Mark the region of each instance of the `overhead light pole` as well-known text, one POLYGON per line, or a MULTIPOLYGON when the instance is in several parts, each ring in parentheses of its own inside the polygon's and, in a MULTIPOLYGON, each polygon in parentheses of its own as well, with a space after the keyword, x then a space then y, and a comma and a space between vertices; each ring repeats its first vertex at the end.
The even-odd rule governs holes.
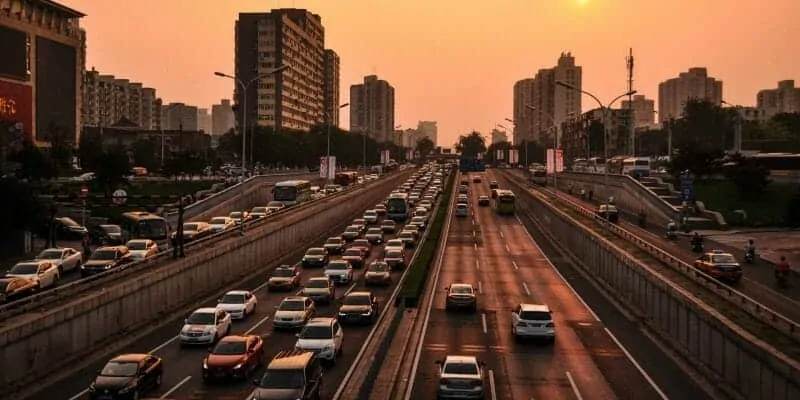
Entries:
MULTIPOLYGON (((331 137, 332 115, 326 115, 327 119, 327 141, 326 162, 327 168, 330 169, 331 145, 331 137)), ((351 103, 346 103, 338 105, 337 113, 339 110, 349 106, 351 103)), ((329 182, 332 178, 330 173, 326 171, 326 177, 329 182)))
POLYGON ((273 69, 265 73, 258 74, 248 81, 246 82, 235 76, 220 72, 214 72, 215 76, 231 79, 238 85, 242 92, 242 123, 240 128, 242 136, 241 175, 241 181, 244 182, 246 175, 246 153, 247 117, 247 89, 255 82, 264 77, 280 73, 291 67, 288 65, 281 65, 281 66, 273 69))
MULTIPOLYGON (((619 95, 606 105, 601 102, 598 97, 591 93, 560 80, 556 80, 556 84, 567 89, 579 92, 592 98, 600 107, 602 114, 604 129, 604 133, 603 137, 604 143, 603 149, 605 162, 607 163, 608 159, 608 110, 613 104, 622 98, 627 96, 631 96, 637 93, 637 90, 632 90, 619 95)), ((604 168, 604 186, 607 191, 608 189, 608 167, 606 163, 606 168, 604 168)), ((606 195, 605 204, 607 211, 609 205, 609 196, 606 195)), ((605 222, 608 222, 608 211, 606 212, 605 222)), ((589 135, 589 142, 591 138, 589 135)))

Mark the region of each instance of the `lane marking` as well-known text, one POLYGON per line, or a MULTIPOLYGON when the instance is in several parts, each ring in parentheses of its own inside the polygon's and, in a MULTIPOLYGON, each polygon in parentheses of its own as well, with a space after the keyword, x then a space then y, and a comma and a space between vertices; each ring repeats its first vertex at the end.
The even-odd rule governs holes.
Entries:
POLYGON ((165 399, 167 398, 173 393, 186 383, 193 377, 191 376, 187 376, 187 377, 180 381, 161 396, 160 399, 165 399))
POLYGON ((477 282, 478 290, 479 293, 483 293, 482 286, 482 282, 480 281, 477 282))
POLYGON ((75 395, 68 399, 69 400, 79 400, 87 394, 89 390, 87 388, 75 395))
POLYGON ((474 249, 477 250, 478 250, 478 248, 477 243, 473 243, 474 249))
POLYGON ((179 338, 178 334, 149 351, 148 354, 153 354, 157 352, 166 347, 175 341, 179 339, 179 338))
POLYGON ((508 245, 507 243, 505 246, 506 251, 510 253, 511 251, 509 246, 508 245))
POLYGON ((670 400, 667 396, 631 354, 627 349, 606 326, 604 329, 606 332, 634 366, 651 386, 658 394, 662 400, 670 400))
POLYGON ((504 238, 504 235, 502 231, 499 231, 499 236, 502 238, 504 238))
POLYGON ((515 271, 519 271, 519 269, 518 264, 514 261, 512 259, 512 265, 515 270, 515 271))
POLYGON ((475 260, 475 263, 476 269, 480 269, 480 264, 478 260, 475 260))
POLYGON ((351 286, 345 291, 343 295, 346 296, 356 287, 357 283, 358 282, 353 282, 351 286))
POLYGON ((246 331, 245 330, 244 335, 249 335, 257 328, 270 319, 270 318, 269 314, 258 321, 246 331))
POLYGON ((494 371, 491 369, 488 370, 489 380, 490 398, 493 400, 497 400, 497 396, 496 392, 495 385, 494 371))
POLYGON ((477 231, 472 231, 472 235, 474 240, 476 240, 477 237, 476 232, 477 231))
POLYGON ((296 296, 300 296, 302 294, 303 290, 304 289, 299 289, 295 294, 296 296))
POLYGON ((484 334, 488 334, 487 322, 485 313, 482 313, 481 316, 482 327, 484 334))
POLYGON ((529 295, 530 297, 531 293, 526 283, 524 282, 523 281, 522 285, 525 292, 528 297, 529 295))
POLYGON ((583 398, 570 372, 566 370, 566 376, 575 395, 578 400, 583 400, 583 398))
POLYGON ((471 224, 476 225, 476 221, 473 217, 472 222, 473 223, 471 224))

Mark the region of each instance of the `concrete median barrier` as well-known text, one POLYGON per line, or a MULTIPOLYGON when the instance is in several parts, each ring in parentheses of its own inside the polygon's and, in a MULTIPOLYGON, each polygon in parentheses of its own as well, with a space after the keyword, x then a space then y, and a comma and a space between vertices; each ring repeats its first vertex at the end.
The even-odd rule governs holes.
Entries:
POLYGON ((0 326, 0 390, 9 393, 53 371, 68 367, 70 363, 87 355, 113 338, 132 333, 157 321, 160 316, 176 312, 202 298, 211 296, 227 285, 233 284, 243 277, 262 269, 266 272, 273 263, 294 252, 341 220, 384 199, 390 191, 406 179, 412 171, 406 171, 382 179, 333 197, 324 199, 306 209, 258 226, 240 238, 189 254, 184 258, 142 272, 138 278, 111 283, 69 303, 34 314, 10 326, 0 326))

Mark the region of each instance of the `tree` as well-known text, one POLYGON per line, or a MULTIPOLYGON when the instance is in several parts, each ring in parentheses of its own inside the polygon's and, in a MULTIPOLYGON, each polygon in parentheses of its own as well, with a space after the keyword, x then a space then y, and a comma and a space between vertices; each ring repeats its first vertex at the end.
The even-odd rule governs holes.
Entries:
POLYGON ((95 171, 100 167, 94 163, 101 158, 97 157, 103 153, 102 139, 98 131, 84 131, 81 137, 78 149, 78 155, 81 168, 85 171, 95 171))
POLYGON ((488 163, 495 164, 508 163, 508 159, 509 155, 508 151, 513 146, 507 141, 500 141, 502 142, 493 143, 489 146, 486 152, 486 159, 488 163), (502 159, 498 159, 497 154, 498 150, 502 151, 503 155, 502 159))
POLYGON ((131 173, 132 166, 128 155, 120 149, 112 149, 96 155, 91 164, 97 167, 92 171, 95 173, 95 182, 99 185, 104 192, 109 193, 117 188, 121 185, 127 184, 127 178, 131 173))
POLYGON ((18 178, 26 180, 30 182, 34 182, 52 178, 56 175, 56 169, 52 159, 47 156, 30 140, 25 140, 20 149, 11 154, 9 161, 17 163, 18 167, 15 174, 18 178))
POLYGON ((135 166, 147 168, 150 171, 156 171, 161 166, 161 162, 159 154, 160 150, 160 143, 154 138, 146 138, 148 139, 139 140, 133 143, 132 149, 133 153, 134 163, 135 166))
POLYGON ((730 156, 723 170, 725 174, 736 186, 740 196, 744 198, 757 198, 765 193, 765 189, 769 183, 769 170, 758 164, 751 158, 747 158, 738 153, 730 156))
POLYGON ((474 158, 481 153, 486 153, 486 149, 485 138, 478 132, 474 131, 469 134, 459 136, 458 140, 455 146, 456 150, 466 157, 470 158, 474 158))
POLYGON ((48 126, 44 136, 49 139, 50 143, 49 155, 53 162, 54 167, 58 170, 72 169, 72 158, 74 154, 74 138, 70 135, 64 127, 59 125, 52 121, 48 126))
POLYGON ((426 136, 418 140, 415 147, 415 151, 419 152, 421 158, 424 160, 434 149, 436 147, 434 142, 426 136))
POLYGON ((0 193, 3 193, 4 199, 4 206, 0 208, 0 218, 3 222, 0 226, 0 239, 4 242, 20 230, 34 230, 35 226, 42 211, 40 205, 35 196, 31 185, 16 179, 7 177, 5 178, 0 178, 0 193))
POLYGON ((588 128, 589 156, 602 156, 605 151, 605 142, 606 136, 604 124, 597 120, 592 120, 588 128))

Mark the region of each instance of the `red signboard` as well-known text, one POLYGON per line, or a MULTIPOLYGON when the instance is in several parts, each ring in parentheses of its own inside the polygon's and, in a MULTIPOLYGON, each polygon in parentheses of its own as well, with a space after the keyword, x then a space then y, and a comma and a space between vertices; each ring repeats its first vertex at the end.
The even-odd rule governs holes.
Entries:
POLYGON ((30 135, 33 123, 32 100, 32 89, 30 85, 18 84, 0 80, 0 120, 7 121, 11 121, 15 123, 22 123, 24 131, 30 135))

